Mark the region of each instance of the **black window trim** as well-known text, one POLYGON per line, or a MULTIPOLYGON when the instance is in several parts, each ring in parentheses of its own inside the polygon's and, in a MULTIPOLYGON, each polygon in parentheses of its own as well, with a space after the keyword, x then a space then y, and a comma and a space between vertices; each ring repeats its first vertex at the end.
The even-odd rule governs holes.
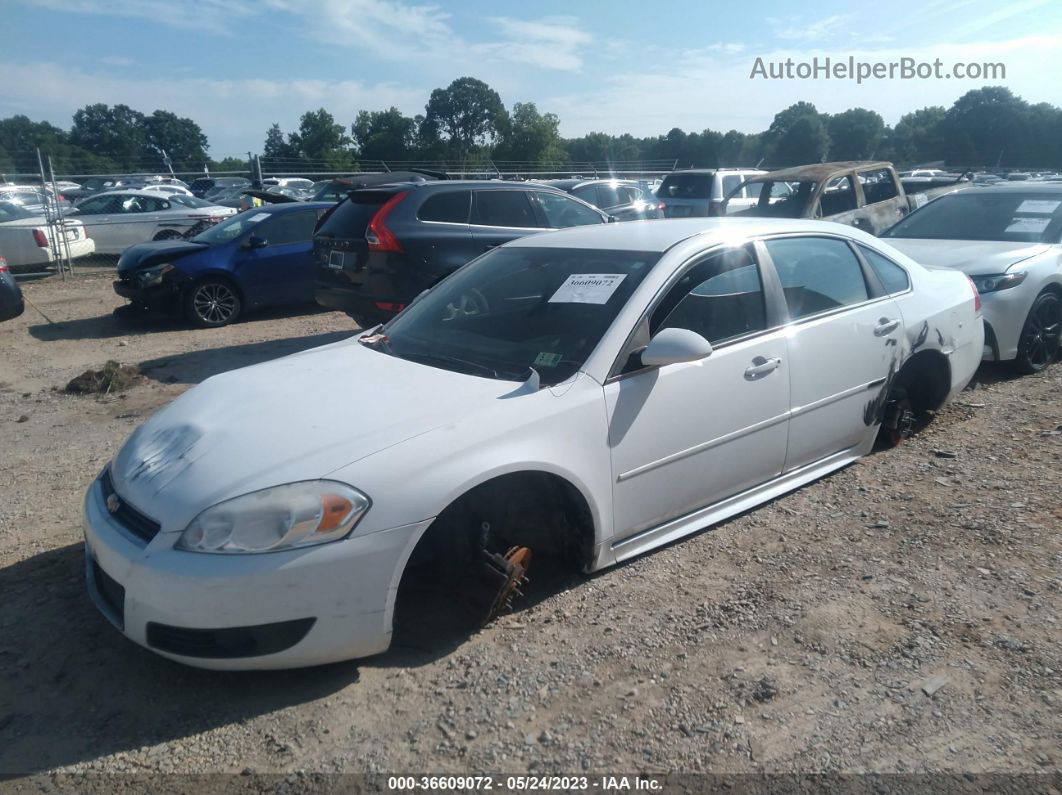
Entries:
POLYGON ((879 286, 881 294, 890 297, 906 295, 913 292, 913 280, 908 269, 891 257, 873 247, 859 241, 854 247, 858 257, 863 264, 865 273, 870 273, 873 278, 873 282, 879 286), (905 274, 907 281, 907 287, 903 290, 890 293, 884 285, 870 261, 864 256, 862 251, 865 247, 897 267, 905 274))

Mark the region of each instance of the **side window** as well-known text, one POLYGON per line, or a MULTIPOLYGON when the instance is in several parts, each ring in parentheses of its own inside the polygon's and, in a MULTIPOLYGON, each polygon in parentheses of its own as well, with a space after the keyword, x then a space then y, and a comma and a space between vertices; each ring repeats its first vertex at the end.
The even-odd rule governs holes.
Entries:
POLYGON ((476 195, 476 223, 481 225, 503 227, 534 228, 540 226, 528 199, 527 192, 515 190, 477 190, 476 195))
POLYGON ((642 191, 638 188, 631 186, 622 186, 618 189, 622 203, 629 203, 640 200, 642 197, 642 191))
POLYGON ((737 175, 727 175, 723 177, 722 184, 722 197, 725 198, 731 194, 741 183, 743 181, 741 177, 737 175))
POLYGON ((684 328, 698 333, 714 345, 751 333, 767 329, 764 292, 757 264, 746 248, 730 250, 713 256, 691 268, 668 293, 654 311, 650 319, 650 333, 655 335, 662 328, 684 328))
POLYGON ((866 205, 894 199, 899 193, 891 171, 887 169, 878 169, 860 173, 866 205))
POLYGON ((135 196, 127 196, 121 198, 121 207, 120 211, 124 214, 141 213, 146 212, 145 203, 145 197, 135 196))
POLYGON ((848 245, 842 240, 820 237, 774 239, 765 242, 782 284, 790 317, 795 320, 823 312, 867 301, 869 294, 860 263, 848 245))
POLYGON ((140 201, 143 212, 156 212, 170 209, 171 205, 169 201, 160 198, 146 197, 141 197, 140 201))
POLYGON ((625 202, 621 198, 617 189, 611 185, 603 184, 599 184, 596 189, 597 195, 596 201, 590 202, 600 208, 605 209, 617 206, 625 202))
POLYGON ((880 280, 888 294, 894 294, 906 291, 910 286, 909 276, 902 267, 875 251, 860 245, 860 251, 880 280))
POLYGON ((267 240, 271 246, 310 241, 317 218, 317 212, 309 211, 288 213, 271 219, 256 230, 257 235, 267 240))
POLYGON ((567 228, 567 227, 602 223, 603 219, 596 211, 562 194, 537 191, 532 194, 542 210, 549 228, 567 228))
POLYGON ((595 186, 591 184, 582 186, 570 192, 578 198, 591 204, 596 204, 598 200, 595 186))
POLYGON ((84 214, 101 214, 121 212, 121 198, 114 196, 107 196, 94 198, 84 202, 78 206, 79 211, 84 214))
POLYGON ((838 214, 857 209, 856 195, 851 177, 835 177, 827 183, 820 199, 820 214, 824 217, 838 214))
POLYGON ((436 222, 468 224, 471 200, 471 191, 462 190, 460 191, 447 191, 434 193, 427 198, 418 210, 417 215, 418 220, 436 222))

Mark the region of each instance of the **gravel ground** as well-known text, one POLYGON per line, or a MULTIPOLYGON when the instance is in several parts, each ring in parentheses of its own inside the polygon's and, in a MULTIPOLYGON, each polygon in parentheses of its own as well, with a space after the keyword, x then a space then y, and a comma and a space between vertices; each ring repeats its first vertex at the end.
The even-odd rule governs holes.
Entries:
POLYGON ((542 582, 515 611, 470 637, 409 634, 391 652, 373 659, 300 671, 221 675, 175 665, 124 640, 91 606, 84 591, 79 502, 88 483, 138 422, 207 375, 340 339, 352 329, 345 315, 300 310, 259 315, 226 330, 189 330, 174 322, 115 320, 108 273, 25 285, 32 308, 0 329, 0 774, 95 771, 152 773, 507 772, 1042 772, 1058 774, 1062 760, 1062 646, 1060 640, 1062 364, 1039 376, 1014 378, 1003 367, 983 367, 976 384, 908 445, 870 458, 731 521, 600 575, 542 582), (64 395, 55 388, 110 359, 143 366, 145 375, 129 392, 101 397, 64 395))

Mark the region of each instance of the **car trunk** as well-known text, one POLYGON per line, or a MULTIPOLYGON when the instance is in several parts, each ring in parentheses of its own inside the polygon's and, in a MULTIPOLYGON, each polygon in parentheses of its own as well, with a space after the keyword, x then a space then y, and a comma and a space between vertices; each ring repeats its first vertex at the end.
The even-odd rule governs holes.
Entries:
POLYGON ((702 217, 710 215, 710 202, 715 174, 673 174, 666 177, 657 191, 657 196, 663 204, 664 218, 684 217, 702 217))
POLYGON ((321 281, 342 284, 362 284, 367 276, 370 259, 377 257, 384 258, 388 256, 388 252, 370 252, 366 236, 369 223, 384 204, 394 196, 397 191, 387 190, 361 190, 341 202, 324 216, 314 235, 314 256, 319 267, 318 277, 321 281))

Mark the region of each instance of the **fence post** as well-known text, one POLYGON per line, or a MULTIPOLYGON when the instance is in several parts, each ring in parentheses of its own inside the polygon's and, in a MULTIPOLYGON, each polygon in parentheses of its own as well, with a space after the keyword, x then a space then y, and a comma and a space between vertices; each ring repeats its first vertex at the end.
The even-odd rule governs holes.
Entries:
MULTIPOLYGON (((47 183, 40 148, 37 146, 36 151, 38 161, 41 189, 43 195, 47 226, 54 231, 54 225, 52 221, 48 219, 47 214, 48 201, 47 194, 47 183)), ((61 276, 65 280, 65 272, 61 258, 61 252, 58 240, 53 233, 52 238, 49 242, 49 246, 55 261, 58 265, 61 276)))
POLYGON ((64 213, 59 200, 59 193, 55 177, 53 164, 50 155, 48 157, 48 168, 51 180, 55 202, 56 213, 59 223, 59 230, 62 236, 60 244, 65 252, 65 265, 71 276, 74 274, 70 249, 69 241, 67 237, 67 230, 64 213))

